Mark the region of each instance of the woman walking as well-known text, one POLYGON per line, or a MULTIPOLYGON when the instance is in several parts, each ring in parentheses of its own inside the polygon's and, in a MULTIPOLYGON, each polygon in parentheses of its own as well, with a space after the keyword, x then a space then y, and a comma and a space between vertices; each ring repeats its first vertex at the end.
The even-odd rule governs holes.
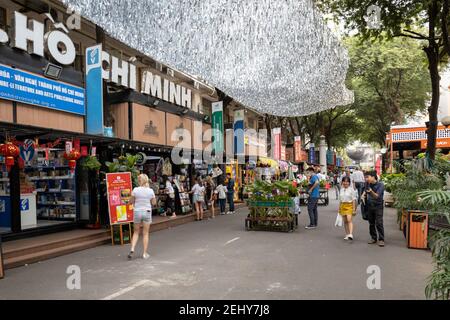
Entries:
POLYGON ((131 250, 128 256, 128 258, 132 260, 136 245, 139 239, 139 234, 142 226, 143 232, 143 258, 148 260, 149 256, 148 251, 149 233, 150 225, 152 221, 152 205, 156 206, 156 200, 154 192, 149 186, 149 177, 145 174, 138 175, 138 181, 139 187, 134 188, 132 192, 130 201, 133 205, 134 211, 134 233, 133 233, 131 250))
POLYGON ((342 184, 340 193, 339 198, 340 198, 339 213, 342 217, 344 221, 344 226, 346 233, 344 240, 353 240, 353 226, 352 217, 356 214, 357 206, 357 198, 355 189, 351 185, 351 178, 346 176, 342 178, 342 184))
POLYGON ((196 221, 204 220, 203 219, 203 205, 205 188, 206 187, 202 186, 202 181, 201 177, 198 177, 196 183, 192 188, 191 193, 193 193, 193 203, 195 204, 196 214, 196 221))
POLYGON ((211 176, 209 175, 206 179, 206 198, 211 208, 211 216, 214 220, 215 216, 215 207, 214 209, 216 193, 215 190, 215 185, 213 180, 211 176))

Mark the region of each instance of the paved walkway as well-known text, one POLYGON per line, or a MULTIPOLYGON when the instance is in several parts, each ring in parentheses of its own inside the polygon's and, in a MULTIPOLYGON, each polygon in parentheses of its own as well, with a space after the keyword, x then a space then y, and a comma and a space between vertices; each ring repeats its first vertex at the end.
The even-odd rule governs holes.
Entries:
MULTIPOLYGON (((319 207, 319 229, 306 231, 303 227, 293 233, 263 232, 244 232, 244 219, 248 209, 241 209, 234 216, 220 216, 213 220, 191 223, 174 228, 157 232, 151 235, 151 260, 138 259, 127 261, 128 246, 104 246, 7 271, 6 278, 0 281, 0 299, 207 299, 424 299, 424 289, 427 277, 432 270, 431 253, 427 251, 407 249, 402 233, 397 229, 395 212, 391 209, 385 210, 386 248, 368 245, 368 225, 360 216, 356 216, 355 239, 352 243, 343 241, 343 229, 333 227, 338 203, 332 201, 328 207, 319 207), (78 265, 81 271, 81 290, 69 290, 66 285, 67 277, 66 271, 69 265, 78 265), (381 290, 369 290, 366 283, 369 276, 366 269, 372 265, 379 266, 381 271, 381 290)), ((302 207, 303 212, 298 222, 303 226, 308 222, 306 208, 302 207)))

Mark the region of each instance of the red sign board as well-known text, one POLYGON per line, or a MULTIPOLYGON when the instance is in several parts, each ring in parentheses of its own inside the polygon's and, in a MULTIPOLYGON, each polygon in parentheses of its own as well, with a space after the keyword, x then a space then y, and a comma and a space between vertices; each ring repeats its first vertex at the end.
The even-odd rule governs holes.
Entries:
MULTIPOLYGON (((450 138, 444 138, 442 139, 436 139, 436 148, 450 148, 450 138)), ((422 140, 421 143, 421 149, 426 149, 427 147, 427 140, 422 140)))
POLYGON ((116 224, 132 222, 134 217, 133 212, 133 206, 129 202, 131 197, 132 187, 132 181, 130 172, 126 172, 122 173, 110 173, 106 174, 108 203, 110 222, 111 225, 116 224))

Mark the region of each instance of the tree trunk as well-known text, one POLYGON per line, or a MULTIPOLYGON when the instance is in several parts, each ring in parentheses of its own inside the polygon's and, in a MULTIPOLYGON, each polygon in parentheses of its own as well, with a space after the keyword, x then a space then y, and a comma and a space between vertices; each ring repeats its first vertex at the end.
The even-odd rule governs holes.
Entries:
POLYGON ((439 62, 438 60, 439 54, 435 47, 430 45, 430 46, 424 49, 427 55, 431 80, 431 87, 432 91, 431 98, 431 103, 428 109, 428 115, 429 121, 426 123, 427 127, 427 152, 430 159, 434 160, 436 155, 436 141, 438 121, 437 117, 439 106, 439 83, 440 79, 438 66, 439 62))
POLYGON ((439 47, 435 39, 435 26, 437 19, 437 5, 436 1, 432 1, 428 10, 429 22, 429 36, 428 47, 424 48, 426 54, 428 59, 432 90, 432 94, 431 103, 428 109, 429 115, 429 120, 427 123, 427 151, 429 158, 435 160, 437 130, 438 122, 437 116, 438 112, 440 95, 440 89, 439 84, 440 80, 439 71, 439 47))

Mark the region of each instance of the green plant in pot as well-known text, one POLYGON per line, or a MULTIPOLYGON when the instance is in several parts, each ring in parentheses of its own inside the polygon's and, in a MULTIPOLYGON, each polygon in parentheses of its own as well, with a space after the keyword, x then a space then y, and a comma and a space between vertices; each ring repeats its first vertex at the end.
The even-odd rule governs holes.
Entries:
POLYGON ((108 170, 108 173, 123 172, 130 172, 132 176, 132 180, 133 186, 134 187, 138 186, 138 180, 139 170, 136 168, 137 156, 136 156, 129 154, 124 155, 126 156, 121 155, 118 159, 114 159, 113 162, 105 162, 105 164, 108 170))
MULTIPOLYGON (((443 228, 431 235, 429 235, 429 239, 434 265, 434 269, 432 273, 428 278, 428 282, 425 291, 427 299, 433 298, 443 300, 450 300, 450 229, 443 228)), ((431 220, 437 218, 444 218, 449 226, 450 224, 450 192, 441 190, 428 190, 417 193, 423 203, 429 208, 429 215, 431 220)))
POLYGON ((81 165, 84 169, 89 171, 93 171, 97 172, 101 168, 101 164, 98 160, 96 156, 85 156, 81 161, 81 165))

